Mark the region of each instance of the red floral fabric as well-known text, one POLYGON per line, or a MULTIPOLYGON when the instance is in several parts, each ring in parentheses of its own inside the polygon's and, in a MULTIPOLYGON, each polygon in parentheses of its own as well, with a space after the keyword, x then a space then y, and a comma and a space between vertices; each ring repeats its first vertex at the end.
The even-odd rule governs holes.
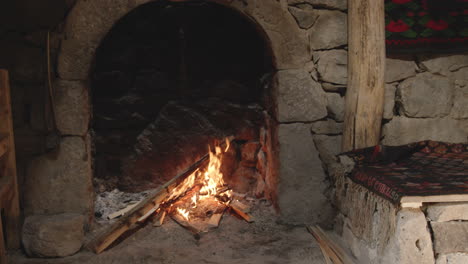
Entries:
POLYGON ((435 51, 456 52, 468 50, 468 0, 385 0, 386 25, 385 27, 387 52, 428 52, 435 51))

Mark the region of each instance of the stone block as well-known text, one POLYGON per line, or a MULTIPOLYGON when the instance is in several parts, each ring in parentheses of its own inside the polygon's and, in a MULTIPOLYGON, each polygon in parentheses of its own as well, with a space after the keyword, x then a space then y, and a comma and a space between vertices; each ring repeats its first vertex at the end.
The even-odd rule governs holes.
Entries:
POLYGON ((280 71, 276 74, 278 95, 276 95, 277 99, 278 122, 305 122, 314 121, 322 118, 327 115, 326 104, 326 96, 319 83, 315 82, 305 70, 283 70, 285 71, 280 71))
POLYGON ((448 118, 423 119, 417 118, 394 117, 391 121, 383 126, 383 131, 382 135, 384 136, 382 143, 386 145, 391 145, 395 146, 424 140, 447 141, 445 142, 457 143, 466 142, 467 140, 468 133, 462 122, 448 118))
POLYGON ((344 111, 345 102, 344 97, 341 97, 341 95, 337 93, 326 93, 327 99, 327 108, 329 116, 333 119, 340 122, 344 121, 344 115, 345 109, 344 111))
POLYGON ((347 15, 341 11, 321 10, 314 10, 318 16, 318 18, 310 30, 310 45, 313 50, 330 49, 346 45, 347 43, 347 15))
POLYGON ((315 134, 319 134, 334 135, 341 134, 343 130, 343 123, 338 123, 332 119, 326 119, 328 120, 314 122, 311 126, 311 131, 315 134))
POLYGON ((82 136, 86 134, 88 130, 90 118, 90 105, 88 96, 89 92, 85 82, 79 81, 71 81, 57 80, 55 84, 56 120, 59 131, 64 135, 71 135, 82 136))
POLYGON ((436 264, 464 264, 468 263, 468 254, 462 253, 453 253, 451 254, 440 254, 438 255, 436 260, 436 264))
POLYGON ((38 157, 29 162, 24 189, 24 209, 25 215, 46 214, 76 213, 86 215, 92 215, 94 194, 92 183, 91 158, 89 136, 84 139, 80 137, 66 137, 62 138, 58 149, 54 151, 38 157))
POLYGON ((450 222, 431 222, 432 229, 434 238, 434 249, 436 254, 452 253, 463 252, 468 253, 468 222, 462 222, 452 221, 450 222))
POLYGON ((330 220, 332 210, 328 201, 324 194, 326 187, 325 178, 325 174, 311 135, 309 125, 303 124, 280 124, 278 133, 280 162, 278 197, 278 202, 281 212, 281 221, 286 223, 295 224, 316 223, 330 220))
MULTIPOLYGON (((453 118, 458 119, 468 119, 468 81, 464 83, 456 80, 454 92, 453 106, 450 114, 453 118)), ((468 71, 466 71, 467 77, 468 75, 468 71)))
POLYGON ((343 50, 331 50, 327 51, 314 52, 314 60, 317 64, 317 69, 319 73, 321 80, 329 83, 345 85, 347 84, 347 51, 343 50))
POLYGON ((294 7, 289 7, 288 9, 291 14, 292 14, 300 28, 305 29, 309 29, 314 24, 318 17, 318 16, 314 11, 310 10, 306 10, 294 7))
POLYGON ((457 220, 463 220, 468 221, 468 203, 464 202, 458 203, 438 203, 429 205, 427 209, 427 217, 432 221, 439 222, 443 222, 457 220))
POLYGON ((426 55, 420 56, 419 60, 420 62, 420 66, 425 69, 432 73, 438 73, 447 76, 452 72, 462 68, 468 66, 468 54, 464 54, 444 55, 443 56, 439 55, 426 55))
POLYGON ((66 80, 87 80, 96 49, 99 45, 104 37, 119 19, 139 5, 149 1, 147 0, 135 0, 137 1, 121 0, 117 1, 111 0, 102 0, 100 1, 78 1, 68 15, 64 31, 65 37, 61 44, 60 56, 58 58, 58 64, 57 68, 60 78, 66 80), (104 10, 105 15, 101 15, 104 10))
POLYGON ((428 230, 426 220, 424 215, 420 210, 412 209, 403 209, 398 212, 396 222, 395 232, 388 245, 383 255, 382 261, 378 263, 389 264, 399 263, 402 264, 411 264, 415 263, 422 264, 434 264, 434 254, 432 248, 431 236, 428 230))
POLYGON ((442 117, 449 114, 453 103, 453 82, 446 77, 434 75, 430 73, 422 73, 413 78, 407 79, 400 84, 397 91, 401 108, 399 109, 400 113, 410 117, 442 117))
POLYGON ((321 160, 328 166, 337 161, 336 156, 337 155, 341 152, 341 148, 342 136, 336 136, 318 135, 314 135, 313 138, 316 147, 319 152, 321 160))
POLYGON ((390 58, 386 58, 385 73, 385 81, 386 83, 390 83, 408 78, 416 75, 416 65, 414 61, 412 60, 407 59, 403 60, 404 59, 390 58))
POLYGON ((385 84, 385 93, 383 118, 386 119, 390 119, 393 117, 394 113, 395 99, 396 89, 396 85, 389 84, 385 84))
POLYGON ((288 4, 291 5, 295 5, 305 3, 307 3, 313 6, 331 9, 336 9, 343 10, 347 9, 347 1, 345 0, 288 0, 288 4))
POLYGON ((56 215, 37 215, 26 217, 23 227, 22 234, 22 239, 24 248, 29 257, 63 257, 75 254, 81 248, 84 238, 84 230, 85 216, 78 214, 60 214, 56 215))

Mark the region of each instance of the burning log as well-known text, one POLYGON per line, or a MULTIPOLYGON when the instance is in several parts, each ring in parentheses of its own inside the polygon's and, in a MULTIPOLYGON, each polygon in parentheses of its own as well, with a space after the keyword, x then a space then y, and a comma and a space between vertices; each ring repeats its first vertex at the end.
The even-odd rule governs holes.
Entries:
MULTIPOLYGON (((164 204, 160 211, 165 211, 170 203, 169 209, 178 202, 179 197, 183 195, 188 191, 194 192, 196 188, 200 193, 205 192, 211 196, 203 196, 204 201, 210 198, 215 199, 214 195, 218 194, 219 187, 223 187, 222 174, 219 173, 220 160, 217 156, 222 153, 222 148, 228 149, 231 141, 234 137, 227 137, 224 147, 222 143, 215 147, 215 152, 210 152, 197 162, 195 163, 182 173, 175 177, 164 185, 151 192, 148 197, 136 204, 134 208, 129 211, 128 214, 120 219, 108 229, 88 244, 89 248, 98 254, 103 251, 125 232, 132 228, 135 223, 145 221, 148 217, 158 210, 163 202, 164 204), (206 166, 207 170, 203 175, 202 181, 204 186, 197 186, 196 181, 200 173, 199 169, 206 166)), ((195 222, 185 225, 182 220, 178 218, 181 224, 196 233, 207 230, 206 225, 202 220, 200 225, 195 222)), ((194 198, 197 202, 197 196, 193 196, 188 203, 189 206, 194 198)), ((175 217, 174 210, 171 210, 173 219, 175 217)), ((188 208, 186 204, 180 208, 188 208)), ((223 212, 226 205, 222 204, 223 212)), ((221 203, 214 199, 220 206, 221 203)), ((218 208, 215 212, 218 213, 218 208)))
POLYGON ((107 219, 110 220, 123 216, 130 211, 136 206, 139 204, 137 203, 133 203, 135 204, 131 204, 124 208, 109 215, 108 215, 107 219))
POLYGON ((155 208, 159 208, 161 204, 181 182, 199 168, 206 164, 209 158, 208 154, 197 162, 188 168, 188 169, 171 180, 164 185, 151 192, 145 199, 141 201, 125 216, 120 219, 87 245, 89 248, 98 254, 103 251, 125 232, 129 230, 138 220, 147 214, 147 213, 155 208))

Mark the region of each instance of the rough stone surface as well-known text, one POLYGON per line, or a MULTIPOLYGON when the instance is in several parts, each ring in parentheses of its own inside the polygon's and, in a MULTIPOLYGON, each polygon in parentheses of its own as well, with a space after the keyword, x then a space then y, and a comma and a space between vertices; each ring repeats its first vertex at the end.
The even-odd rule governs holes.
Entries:
POLYGON ((384 138, 382 142, 386 145, 400 145, 425 140, 445 141, 454 143, 467 142, 468 133, 463 123, 449 118, 425 119, 420 119, 401 117, 394 117, 391 121, 383 126, 383 133, 384 138))
POLYGON ((339 11, 319 10, 314 11, 318 14, 318 18, 313 26, 310 31, 310 45, 313 50, 326 49, 330 49, 342 46, 347 44, 347 15, 344 13, 339 11))
POLYGON ((68 80, 84 80, 88 79, 91 64, 94 57, 95 51, 101 41, 117 20, 142 3, 149 2, 148 0, 136 0, 138 1, 124 0, 115 1, 109 0, 101 1, 78 1, 67 17, 66 25, 64 31, 65 37, 62 42, 60 54, 58 58, 58 73, 60 78, 68 80), (102 15, 103 10, 107 15, 102 15))
POLYGON ((468 66, 468 54, 457 54, 455 55, 428 55, 422 56, 418 59, 421 61, 420 66, 424 68, 433 73, 439 73, 447 76, 451 72, 455 71, 461 68, 468 66))
POLYGON ((468 254, 462 253, 454 253, 452 254, 442 254, 438 255, 436 260, 436 264, 464 264, 468 263, 468 254))
POLYGON ((434 264, 434 254, 432 248, 432 243, 430 234, 427 228, 426 220, 424 215, 420 210, 410 209, 403 209, 398 212, 396 222, 396 227, 394 235, 390 240, 387 250, 386 250, 380 263, 385 264, 395 264, 393 263, 410 264, 414 263, 423 264, 434 264))
POLYGON ((345 102, 344 97, 341 97, 341 95, 337 93, 327 93, 327 108, 329 116, 333 119, 340 122, 344 121, 344 111, 345 102))
POLYGON ((29 256, 42 257, 63 257, 71 255, 77 252, 81 248, 84 238, 84 228, 85 216, 78 214, 60 214, 47 216, 37 215, 26 217, 23 227, 22 236, 23 245, 26 252, 29 256))
POLYGON ((393 117, 394 113, 395 99, 396 89, 396 85, 389 84, 385 84, 385 95, 383 118, 386 119, 390 119, 393 117))
POLYGON ((318 16, 314 11, 310 10, 304 10, 299 8, 293 7, 289 7, 288 9, 292 15, 293 15, 297 22, 300 28, 305 29, 309 29, 314 24, 318 17, 318 16))
POLYGON ((328 119, 325 121, 320 121, 314 122, 311 126, 311 131, 315 134, 323 134, 332 135, 341 134, 343 130, 343 123, 338 123, 332 119, 328 119))
POLYGON ((289 69, 302 67, 310 58, 310 52, 307 43, 307 35, 298 27, 294 18, 282 4, 280 1, 260 1, 253 4, 245 5, 240 1, 233 1, 231 6, 252 17, 263 27, 270 41, 276 63, 277 69, 289 69))
POLYGON ((341 148, 342 136, 336 136, 318 135, 314 135, 313 138, 316 147, 319 152, 320 157, 323 162, 328 166, 337 161, 336 157, 340 152, 341 154, 341 148))
POLYGON ((314 223, 324 221, 330 218, 331 210, 329 203, 323 193, 326 187, 325 182, 325 175, 316 149, 308 125, 302 124, 284 124, 279 126, 280 167, 278 198, 281 214, 281 220, 287 223, 295 224, 314 223))
POLYGON ((252 142, 248 142, 242 145, 241 150, 241 160, 246 162, 253 163, 253 166, 255 166, 256 162, 256 158, 258 151, 260 147, 260 143, 257 141, 250 141, 252 142))
POLYGON ((24 209, 25 215, 40 214, 50 214, 75 213, 89 215, 92 211, 94 193, 92 186, 92 179, 91 160, 89 136, 85 139, 78 137, 66 137, 62 138, 58 149, 54 151, 38 157, 34 159, 29 163, 24 188, 24 209))
POLYGON ((317 82, 313 81, 309 74, 304 70, 286 70, 282 71, 279 71, 276 76, 278 85, 277 103, 278 119, 279 122, 287 122, 302 121, 300 122, 314 121, 322 118, 327 115, 326 104, 326 98, 325 93, 317 82))
POLYGON ((345 10, 347 7, 347 1, 345 0, 288 0, 288 4, 290 5, 294 5, 303 3, 307 3, 312 5, 313 6, 326 8, 335 9, 345 10))
POLYGON ((385 73, 385 83, 389 83, 405 79, 416 75, 416 64, 411 60, 406 59, 406 60, 394 58, 386 58, 385 73))
POLYGON ((347 51, 343 50, 331 50, 329 51, 314 52, 314 60, 317 64, 317 68, 321 80, 329 83, 347 85, 347 51))
POLYGON ((440 254, 447 253, 468 252, 468 222, 462 222, 452 221, 450 222, 431 222, 431 225, 434 237, 434 247, 435 253, 440 254))
POLYGON ((427 217, 432 221, 439 222, 443 222, 457 220, 463 220, 468 221, 468 203, 464 202, 459 203, 441 203, 431 204, 427 209, 427 217))
POLYGON ((73 135, 82 136, 87 134, 90 117, 90 110, 88 94, 89 94, 86 84, 81 81, 68 81, 58 80, 54 86, 55 90, 56 118, 57 127, 63 135, 73 135))
POLYGON ((413 78, 407 79, 400 84, 397 91, 399 98, 398 100, 401 105, 400 113, 410 117, 442 117, 449 114, 453 101, 453 84, 449 78, 433 75, 429 73, 422 73, 413 78))
MULTIPOLYGON (((456 119, 468 119, 468 82, 464 83, 455 81, 454 97, 453 106, 451 112, 451 116, 456 119)), ((468 75, 468 71, 466 71, 467 77, 468 75)))

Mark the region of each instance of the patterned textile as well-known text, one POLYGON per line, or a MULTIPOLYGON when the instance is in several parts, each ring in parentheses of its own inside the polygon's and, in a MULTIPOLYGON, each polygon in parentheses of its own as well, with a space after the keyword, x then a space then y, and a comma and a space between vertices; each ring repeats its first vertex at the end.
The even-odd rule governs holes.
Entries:
POLYGON ((344 154, 352 158, 356 163, 354 170, 348 176, 355 182, 364 186, 379 195, 397 204, 403 196, 422 196, 456 194, 468 194, 468 144, 455 144, 431 141, 423 141, 416 143, 397 147, 379 146, 352 151, 344 154))
POLYGON ((387 52, 458 52, 468 50, 468 0, 385 0, 385 23, 387 52))

